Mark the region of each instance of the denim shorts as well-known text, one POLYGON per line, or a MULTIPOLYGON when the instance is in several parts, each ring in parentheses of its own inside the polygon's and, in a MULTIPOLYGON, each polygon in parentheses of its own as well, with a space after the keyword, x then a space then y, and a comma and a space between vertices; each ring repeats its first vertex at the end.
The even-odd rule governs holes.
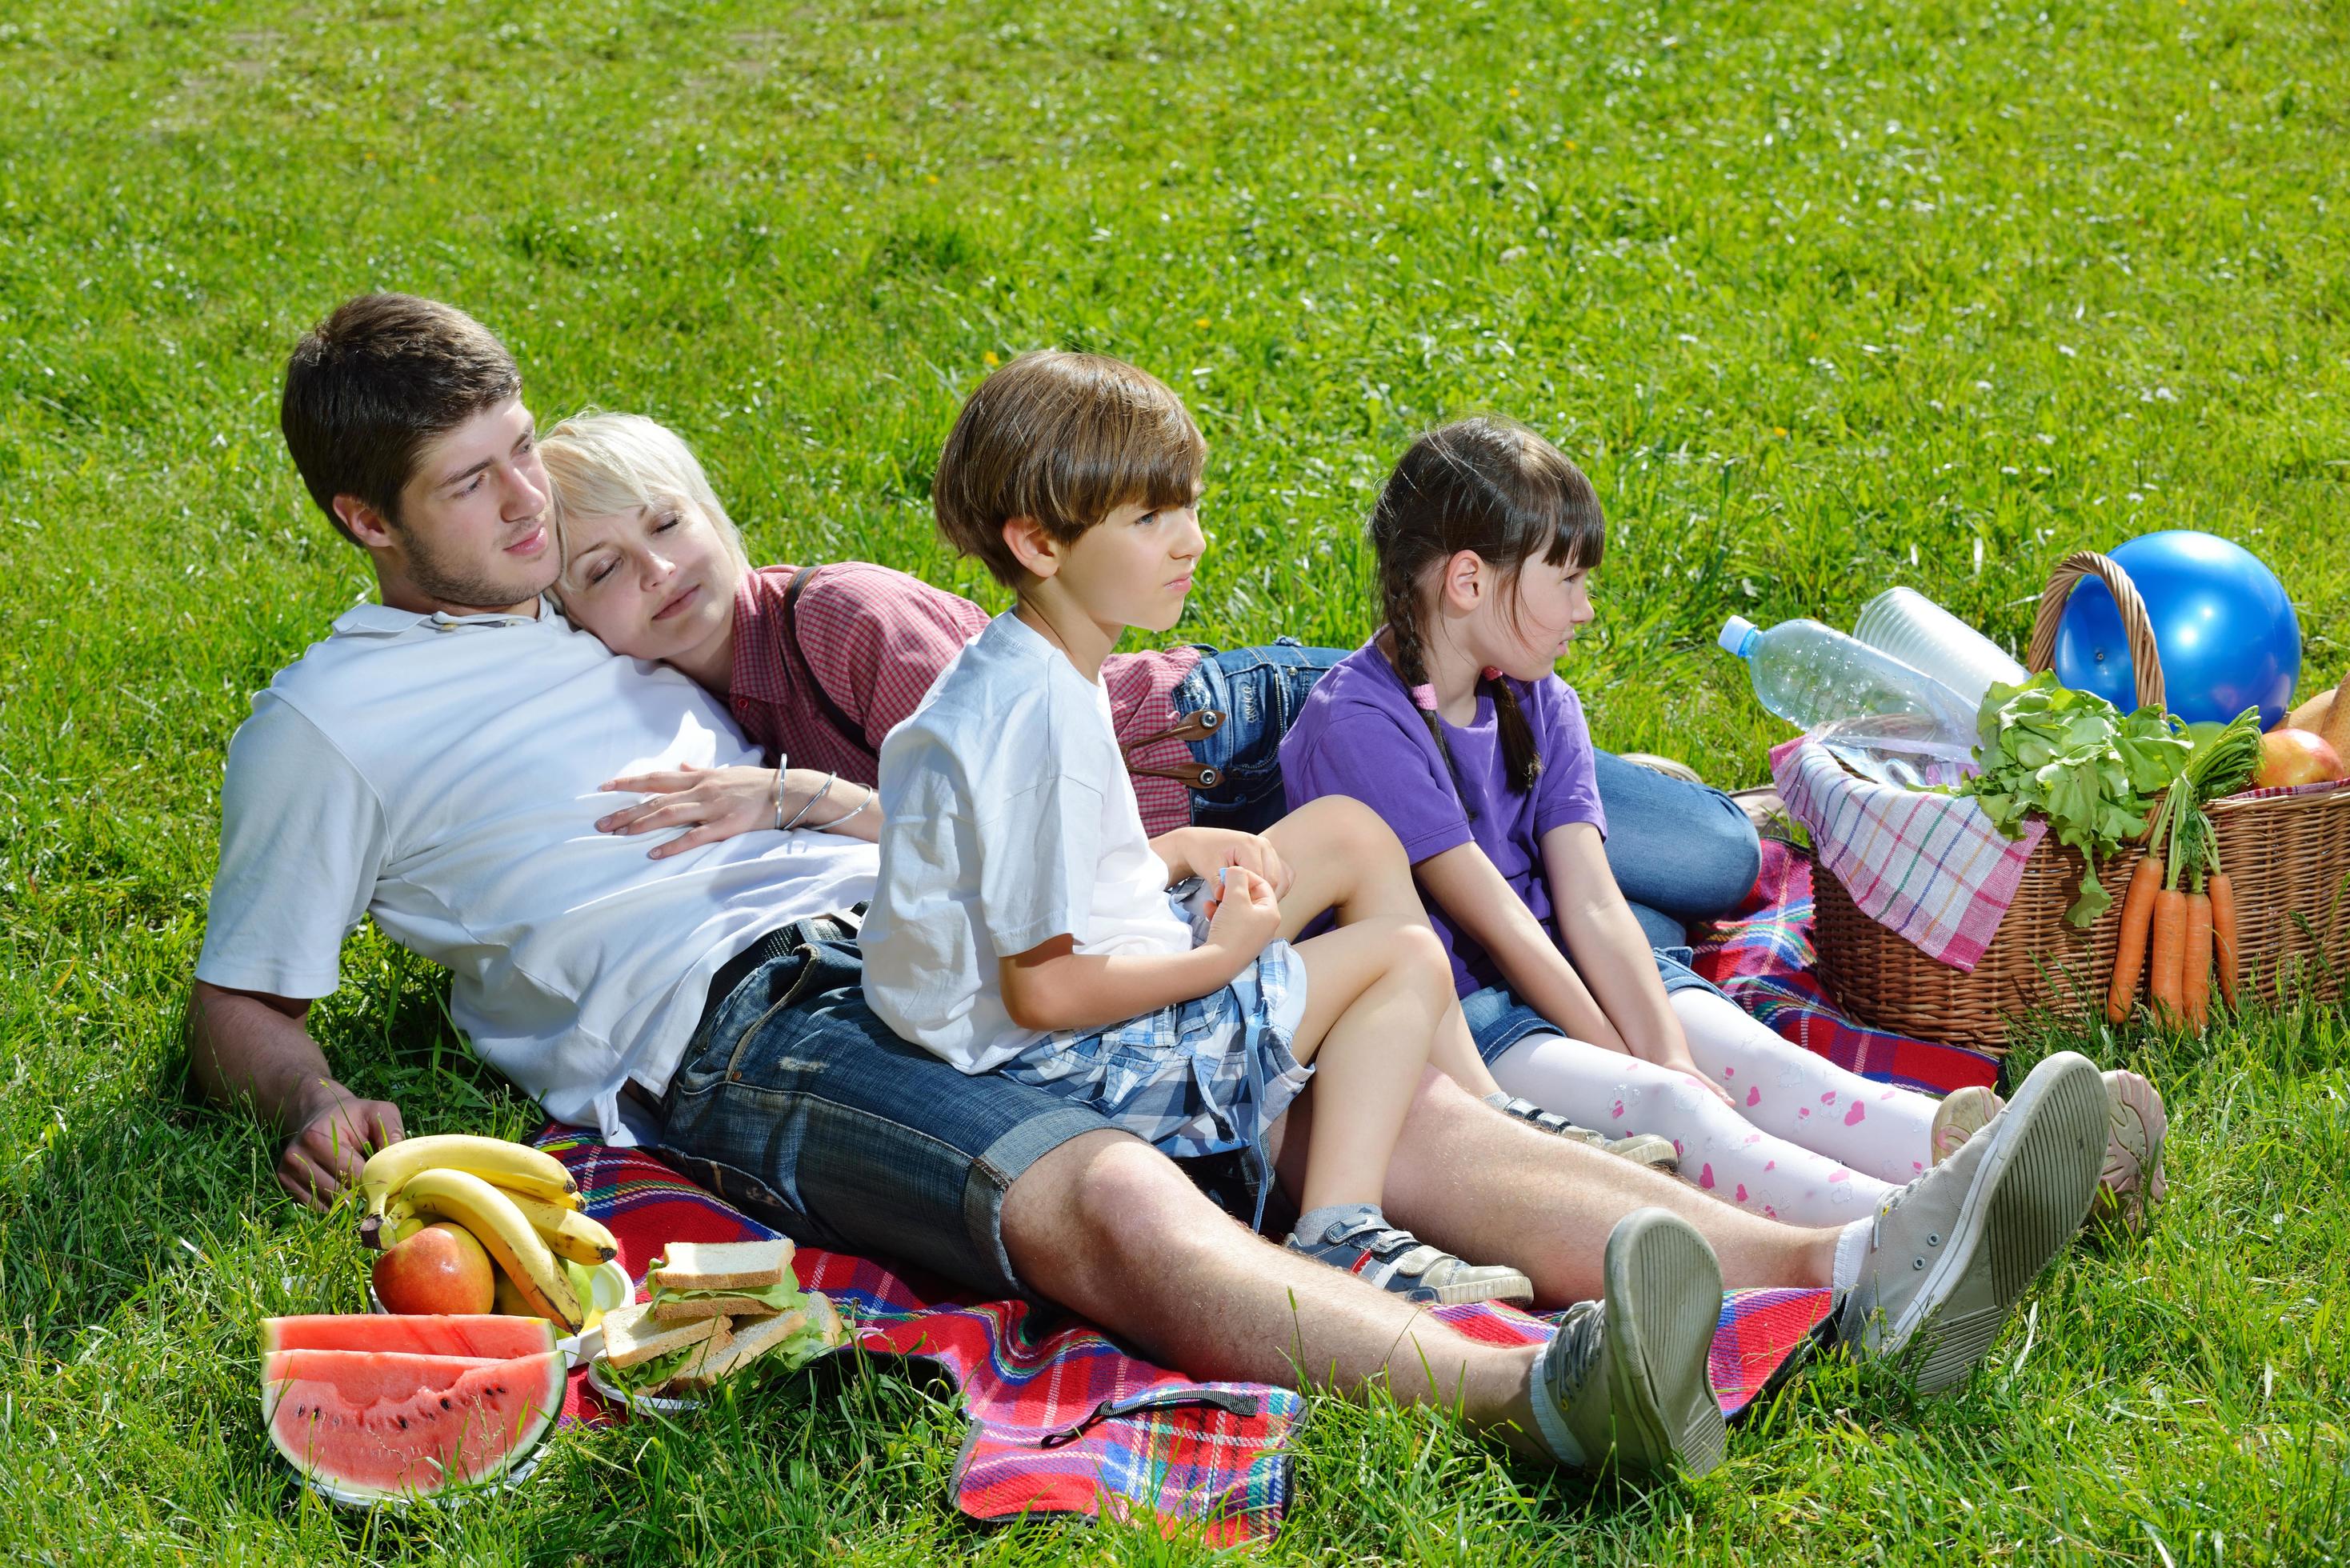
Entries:
MULTIPOLYGON (((1488 987, 1460 999, 1463 1012, 1482 1058, 1490 1064, 1513 1046, 1535 1033, 1563 1033, 1561 1028, 1519 1000, 1505 987, 1488 987)), ((1690 950, 1651 950, 1668 994, 1698 988, 1721 996, 1720 989, 1688 967, 1690 950)))
POLYGON ((1063 1097, 995 1074, 968 1075, 893 1034, 865 1004, 861 961, 847 923, 828 918, 795 922, 764 937, 731 987, 716 982, 702 1022, 663 1096, 659 1154, 707 1189, 808 1246, 900 1259, 993 1297, 1029 1294, 1014 1272, 1002 1233, 1003 1203, 1010 1186, 1043 1156, 1070 1138, 1111 1127, 1104 1117, 1063 1097))
POLYGON ((1214 732, 1189 745, 1197 762, 1218 772, 1215 784, 1191 791, 1194 825, 1260 833, 1286 815, 1286 805, 1278 756, 1280 742, 1299 713, 1314 684, 1349 650, 1305 646, 1285 636, 1274 644, 1219 651, 1202 646, 1201 661, 1176 686, 1170 700, 1177 718, 1210 707, 1226 715, 1214 732))

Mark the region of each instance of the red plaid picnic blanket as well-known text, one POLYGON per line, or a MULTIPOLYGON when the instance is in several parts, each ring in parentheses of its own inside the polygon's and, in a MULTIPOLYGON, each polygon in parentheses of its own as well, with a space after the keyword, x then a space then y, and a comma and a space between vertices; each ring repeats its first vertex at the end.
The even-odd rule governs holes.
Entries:
MULTIPOLYGON (((794 1262, 802 1286, 825 1292, 856 1325, 865 1351, 930 1358, 961 1387, 971 1427, 952 1480, 956 1508, 981 1521, 1006 1521, 1032 1513, 1153 1517, 1161 1528, 1223 1545, 1268 1541, 1277 1529, 1294 1484, 1287 1445, 1305 1407, 1296 1392, 1267 1385, 1194 1382, 1129 1355, 1096 1330, 1069 1319, 1039 1326, 1026 1303, 984 1300, 847 1254, 800 1248, 794 1262)), ((551 1124, 535 1140, 571 1168, 591 1213, 615 1232, 621 1262, 639 1280, 650 1259, 672 1241, 728 1241, 775 1234, 640 1150, 607 1147, 587 1130, 551 1124)), ((1727 1293, 1709 1369, 1726 1416, 1744 1411, 1772 1379, 1791 1367, 1829 1308, 1825 1290, 1757 1290, 1727 1293)), ((1455 1329, 1491 1344, 1532 1344, 1553 1332, 1549 1323, 1506 1307, 1481 1305, 1435 1309, 1455 1329)), ((564 1417, 597 1423, 619 1418, 586 1387, 584 1369, 573 1375, 564 1417)))
POLYGON ((1976 800, 1917 791, 1858 777, 1846 771, 1825 748, 1803 737, 1773 749, 1771 759, 1774 783, 1790 813, 1809 830, 1816 857, 1843 883, 1856 907, 1938 961, 1970 973, 1981 961, 2015 896, 2028 859, 2048 829, 2045 821, 2034 819, 2014 840, 2002 833, 1976 800))
POLYGON ((1998 1075, 1997 1059, 1960 1047, 1918 1040, 1865 1027, 1838 1010, 1816 974, 1812 932, 1814 911, 1811 859, 1783 843, 1765 839, 1758 885, 1736 915, 1701 933, 1692 967, 1724 991, 1738 1004, 1783 1036, 1864 1076, 1940 1096, 1971 1085, 1991 1085, 1998 1075))

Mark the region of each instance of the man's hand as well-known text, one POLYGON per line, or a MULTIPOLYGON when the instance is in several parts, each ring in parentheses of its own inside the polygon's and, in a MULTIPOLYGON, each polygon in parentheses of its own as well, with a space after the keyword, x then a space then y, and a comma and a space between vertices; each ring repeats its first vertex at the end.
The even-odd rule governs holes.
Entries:
POLYGON ((298 1200, 316 1210, 327 1210, 348 1187, 356 1183, 368 1154, 401 1139, 404 1135, 400 1111, 393 1103, 361 1099, 330 1079, 321 1083, 316 1099, 279 1156, 276 1172, 279 1183, 298 1200))
POLYGON ((1251 871, 1269 885, 1276 899, 1286 896, 1294 881, 1294 873, 1268 839, 1261 836, 1231 830, 1194 826, 1174 829, 1151 842, 1151 847, 1169 867, 1174 881, 1194 875, 1209 884, 1207 907, 1211 912, 1219 908, 1225 890, 1222 874, 1226 866, 1251 871))

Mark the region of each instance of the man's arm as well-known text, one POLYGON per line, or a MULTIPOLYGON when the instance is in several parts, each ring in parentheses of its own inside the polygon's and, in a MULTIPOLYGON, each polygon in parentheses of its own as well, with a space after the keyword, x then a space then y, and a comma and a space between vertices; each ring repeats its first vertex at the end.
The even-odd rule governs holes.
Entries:
POLYGON ((291 1134, 276 1164, 276 1179, 299 1201, 324 1210, 356 1179, 368 1153, 402 1138, 400 1109, 393 1103, 361 1099, 333 1078, 321 1048, 306 1032, 308 1000, 225 989, 197 980, 189 1008, 189 1040, 192 1069, 206 1098, 218 1105, 246 1106, 265 1127, 291 1134))

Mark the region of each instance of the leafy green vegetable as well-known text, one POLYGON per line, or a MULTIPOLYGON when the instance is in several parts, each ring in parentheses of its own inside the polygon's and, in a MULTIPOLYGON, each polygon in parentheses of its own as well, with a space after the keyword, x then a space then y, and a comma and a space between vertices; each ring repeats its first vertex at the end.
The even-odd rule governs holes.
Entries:
POLYGON ((783 1312, 800 1303, 801 1294, 795 1279, 787 1271, 784 1278, 772 1286, 762 1289, 667 1290, 656 1282, 650 1303, 657 1310, 663 1301, 706 1299, 747 1299, 760 1303, 772 1312, 783 1312))
POLYGON ((612 1384, 632 1394, 648 1395, 657 1392, 680 1375, 692 1359, 701 1354, 704 1347, 701 1341, 683 1348, 625 1367, 614 1367, 608 1359, 603 1366, 604 1376, 612 1384))
POLYGON ((2193 748, 2172 721, 2152 705, 2125 715, 2095 693, 2063 688, 2046 671, 2020 685, 1992 684, 1980 710, 1977 757, 1982 771, 1952 792, 1976 799, 2003 835, 2020 837, 2029 815, 2043 815, 2059 842, 2079 850, 2086 865, 2079 897, 2064 918, 2079 929, 2091 925, 2111 902, 2096 876, 2097 860, 2145 830, 2153 799, 2178 777, 2193 748))

